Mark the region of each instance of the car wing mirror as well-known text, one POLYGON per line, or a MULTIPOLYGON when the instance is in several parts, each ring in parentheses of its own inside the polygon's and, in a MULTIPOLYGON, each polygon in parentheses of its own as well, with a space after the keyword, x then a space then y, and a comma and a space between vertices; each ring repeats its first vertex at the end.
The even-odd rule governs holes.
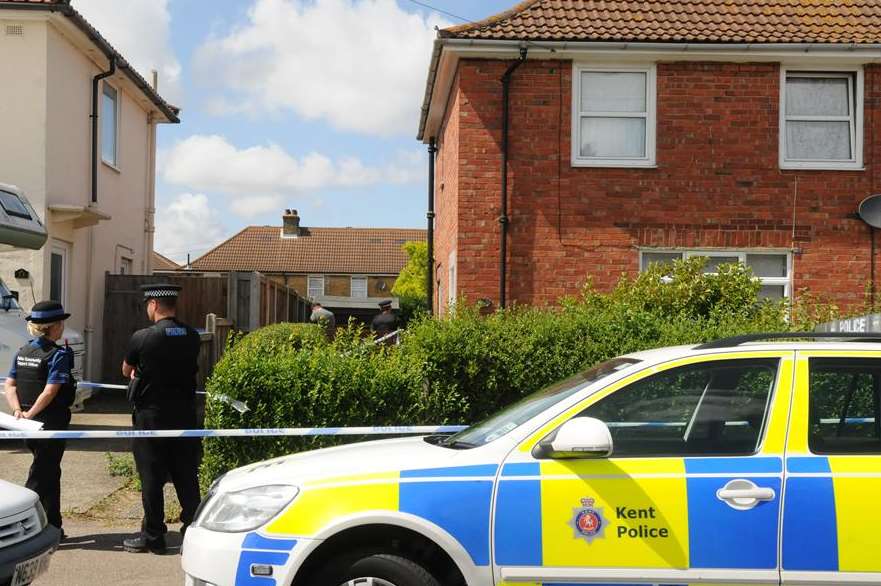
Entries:
POLYGON ((534 456, 538 458, 568 459, 579 458, 604 458, 610 456, 613 450, 613 442, 610 430, 606 424, 598 419, 587 417, 576 417, 566 422, 554 432, 545 438, 538 444, 533 452, 534 456))

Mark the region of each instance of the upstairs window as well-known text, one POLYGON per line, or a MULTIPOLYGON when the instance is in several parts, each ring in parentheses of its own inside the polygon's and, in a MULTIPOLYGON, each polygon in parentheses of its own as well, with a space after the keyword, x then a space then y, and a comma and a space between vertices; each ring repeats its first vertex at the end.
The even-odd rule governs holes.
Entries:
POLYGON ((102 158, 104 162, 115 167, 118 163, 118 94, 117 90, 105 82, 103 85, 103 98, 101 114, 101 124, 102 132, 101 136, 102 144, 102 158))
POLYGON ((642 167, 655 165, 655 66, 610 68, 576 67, 574 68, 573 107, 573 143, 572 166, 642 167))
POLYGON ((780 152, 782 168, 857 169, 862 167, 862 137, 863 82, 862 71, 838 72, 809 72, 784 70, 782 88, 780 152))

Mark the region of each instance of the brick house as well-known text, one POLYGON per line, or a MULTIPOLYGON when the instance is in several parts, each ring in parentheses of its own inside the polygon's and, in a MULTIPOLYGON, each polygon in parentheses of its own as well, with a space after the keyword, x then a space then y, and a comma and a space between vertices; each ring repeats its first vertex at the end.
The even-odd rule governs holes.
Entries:
POLYGON ((651 262, 697 255, 710 257, 709 271, 718 262, 739 260, 748 264, 763 283, 762 296, 793 297, 804 287, 848 307, 861 303, 875 274, 871 228, 856 215, 860 202, 881 189, 881 9, 874 2, 807 0, 614 0, 528 0, 493 18, 439 31, 431 63, 418 138, 436 150, 433 193, 436 207, 434 246, 435 307, 442 311, 449 300, 460 297, 542 305, 578 291, 588 277, 601 289, 610 289, 622 274, 634 275, 651 262), (503 76, 509 76, 507 155, 505 151, 503 76), (506 211, 501 197, 503 158, 507 157, 506 211))
POLYGON ((406 241, 425 241, 426 231, 421 229, 308 227, 300 225, 300 217, 296 210, 285 210, 281 226, 249 226, 194 261, 185 270, 204 273, 225 273, 233 271, 258 271, 295 290, 310 301, 317 301, 335 313, 338 324, 343 324, 351 317, 367 322, 378 313, 378 301, 391 299, 395 308, 399 303, 390 293, 408 258, 402 247, 406 241))

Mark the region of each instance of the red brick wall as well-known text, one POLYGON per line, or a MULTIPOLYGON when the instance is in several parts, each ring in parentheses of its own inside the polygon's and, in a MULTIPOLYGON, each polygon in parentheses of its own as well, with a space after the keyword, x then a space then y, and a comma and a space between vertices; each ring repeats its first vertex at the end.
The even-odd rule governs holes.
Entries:
MULTIPOLYGON (((511 88, 509 299, 518 303, 553 304, 561 295, 576 293, 588 277, 601 289, 611 288, 621 275, 638 272, 638 247, 712 247, 788 249, 795 246, 793 290, 805 287, 847 306, 861 302, 869 275, 869 230, 854 214, 861 199, 880 190, 874 169, 881 163, 881 119, 881 68, 867 65, 865 77, 864 171, 780 171, 778 159, 779 69, 778 64, 659 63, 657 70, 657 169, 572 168, 570 162, 572 65, 565 61, 531 61, 516 71, 511 88)), ((438 179, 438 261, 445 263, 452 245, 458 250, 458 292, 472 300, 483 297, 498 301, 498 271, 501 109, 501 76, 508 62, 463 59, 451 100, 439 158, 438 179)))
POLYGON ((459 181, 460 177, 459 160, 460 94, 457 77, 454 81, 445 116, 437 142, 438 151, 435 168, 435 208, 436 212, 435 231, 435 248, 434 253, 436 262, 435 279, 435 309, 442 314, 446 311, 449 287, 448 276, 448 263, 451 253, 457 249, 457 240, 459 204, 459 181))

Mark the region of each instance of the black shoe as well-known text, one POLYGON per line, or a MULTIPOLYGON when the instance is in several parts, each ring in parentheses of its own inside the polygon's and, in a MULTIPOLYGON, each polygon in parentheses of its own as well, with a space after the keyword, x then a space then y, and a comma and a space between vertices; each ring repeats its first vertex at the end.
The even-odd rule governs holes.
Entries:
POLYGON ((134 538, 127 539, 123 541, 123 548, 126 552, 135 553, 139 553, 150 552, 156 554, 164 554, 166 551, 166 545, 164 537, 153 539, 148 539, 145 535, 140 535, 134 538))

